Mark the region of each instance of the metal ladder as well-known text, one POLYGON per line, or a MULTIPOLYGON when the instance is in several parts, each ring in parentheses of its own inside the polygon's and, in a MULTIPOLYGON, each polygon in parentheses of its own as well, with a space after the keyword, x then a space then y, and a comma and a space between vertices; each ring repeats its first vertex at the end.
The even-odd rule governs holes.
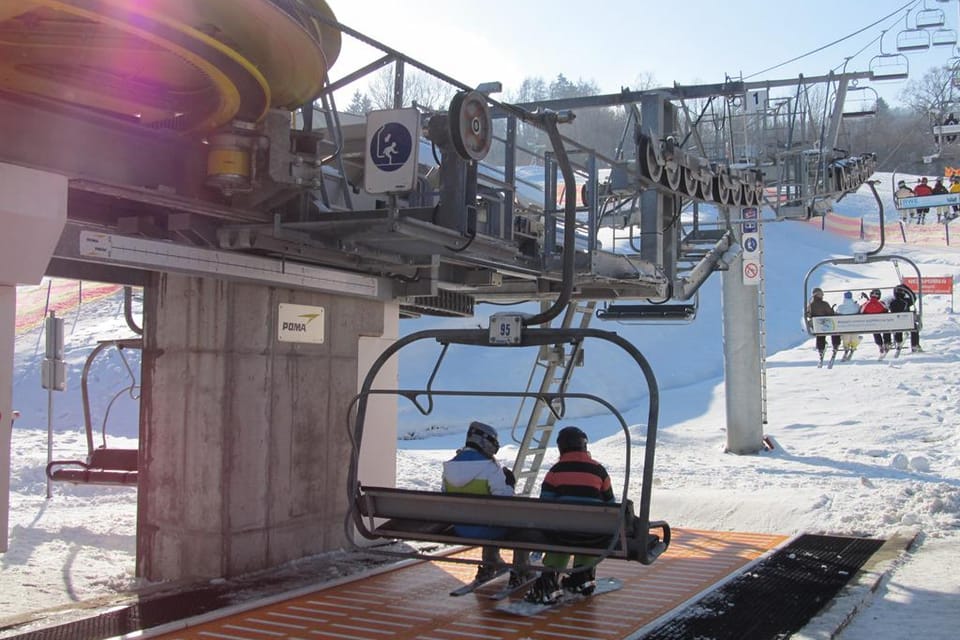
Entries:
MULTIPOLYGON (((761 277, 758 287, 758 326, 760 354, 761 392, 761 424, 765 425, 768 421, 767 412, 767 382, 766 339, 767 335, 766 324, 765 283, 765 278, 761 277)), ((763 226, 762 221, 758 226, 759 249, 761 266, 765 264, 764 255, 764 241, 763 226)))
MULTIPOLYGON (((513 472, 517 479, 515 495, 530 496, 534 489, 544 456, 549 447, 557 416, 540 400, 535 400, 522 437, 518 439, 516 434, 526 403, 521 403, 511 431, 512 439, 520 444, 513 468, 513 472)), ((578 342, 568 350, 562 345, 549 345, 541 347, 528 380, 526 392, 530 392, 538 370, 543 369, 539 387, 539 393, 562 393, 567 389, 575 366, 582 364, 583 344, 578 342)), ((569 328, 577 322, 580 329, 588 328, 596 307, 597 301, 572 301, 568 305, 562 319, 562 328, 569 328)))

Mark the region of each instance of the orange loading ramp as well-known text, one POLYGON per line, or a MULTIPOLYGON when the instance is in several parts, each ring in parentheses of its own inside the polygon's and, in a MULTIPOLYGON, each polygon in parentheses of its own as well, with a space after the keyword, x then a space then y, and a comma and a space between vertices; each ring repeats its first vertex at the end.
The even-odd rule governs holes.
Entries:
POLYGON ((627 638, 786 541, 786 536, 676 529, 669 549, 654 565, 645 566, 632 562, 608 560, 601 563, 598 575, 619 577, 625 583, 622 590, 528 618, 507 615, 493 609, 497 603, 487 598, 502 582, 463 597, 450 597, 448 592, 471 579, 475 566, 440 562, 421 562, 258 606, 253 602, 245 611, 206 621, 190 620, 173 623, 181 629, 156 636, 170 640, 300 640, 311 639, 398 640, 413 638, 424 640, 491 639, 516 640, 537 638, 558 640, 589 637, 597 640, 627 638))

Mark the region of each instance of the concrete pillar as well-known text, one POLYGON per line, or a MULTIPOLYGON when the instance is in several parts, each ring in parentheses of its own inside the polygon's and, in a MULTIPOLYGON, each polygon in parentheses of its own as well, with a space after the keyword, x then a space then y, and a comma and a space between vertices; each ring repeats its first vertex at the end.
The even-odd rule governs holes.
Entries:
POLYGON ((722 289, 724 357, 727 425, 727 451, 738 454, 751 454, 759 452, 763 447, 762 400, 759 322, 759 297, 758 286, 743 285, 743 264, 742 253, 730 262, 728 271, 722 271, 722 289))
POLYGON ((15 285, 19 283, 40 283, 66 221, 67 211, 68 184, 65 176, 0 162, 0 552, 6 551, 8 543, 12 377, 16 308, 16 296, 15 285))
POLYGON ((7 552, 8 546, 10 470, 11 464, 12 406, 12 380, 16 314, 16 287, 0 284, 0 552, 7 552))
MULTIPOLYGON (((357 390, 361 337, 385 338, 385 308, 397 308, 375 300, 169 274, 153 276, 144 293, 143 392, 141 402, 141 461, 138 536, 138 574, 152 580, 231 576, 275 566, 286 561, 342 547, 346 509, 346 471, 350 453, 346 408, 357 390), (277 315, 280 302, 324 307, 325 338, 322 344, 278 342, 277 315)), ((378 425, 384 432, 373 437, 396 444, 396 414, 378 425)))

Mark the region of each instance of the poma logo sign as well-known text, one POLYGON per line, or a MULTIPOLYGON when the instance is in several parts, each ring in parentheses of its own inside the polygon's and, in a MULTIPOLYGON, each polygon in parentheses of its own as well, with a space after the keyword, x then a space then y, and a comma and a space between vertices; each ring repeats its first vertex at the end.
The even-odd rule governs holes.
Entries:
POLYGON ((292 342, 322 344, 324 340, 324 308, 320 307, 280 303, 278 313, 278 342, 292 342))
POLYGON ((308 325, 323 314, 317 313, 309 313, 307 314, 302 314, 297 317, 303 320, 301 321, 282 321, 282 325, 281 329, 284 331, 291 331, 304 333, 308 331, 308 325))

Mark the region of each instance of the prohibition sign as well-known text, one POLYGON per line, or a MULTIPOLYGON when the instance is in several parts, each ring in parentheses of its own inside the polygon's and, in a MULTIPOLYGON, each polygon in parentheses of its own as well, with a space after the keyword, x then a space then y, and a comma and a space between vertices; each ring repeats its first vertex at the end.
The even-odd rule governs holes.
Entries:
POLYGON ((757 277, 759 274, 759 264, 750 262, 744 265, 744 275, 748 278, 752 279, 757 277))

